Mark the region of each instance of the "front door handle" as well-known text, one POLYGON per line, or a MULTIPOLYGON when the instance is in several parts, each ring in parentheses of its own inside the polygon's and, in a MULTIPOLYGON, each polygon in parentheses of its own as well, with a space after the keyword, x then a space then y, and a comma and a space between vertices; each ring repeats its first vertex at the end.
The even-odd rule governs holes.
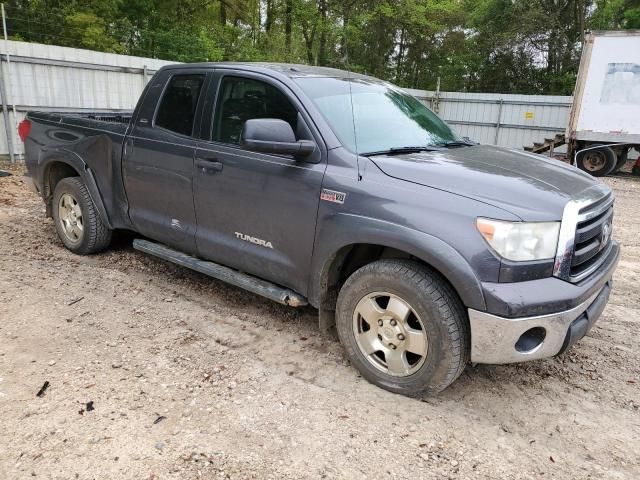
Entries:
POLYGON ((125 160, 129 159, 127 158, 132 148, 133 144, 133 139, 129 136, 125 141, 124 143, 122 157, 125 160))
POLYGON ((214 158, 196 158, 196 165, 201 172, 205 174, 214 174, 223 171, 223 164, 214 158))

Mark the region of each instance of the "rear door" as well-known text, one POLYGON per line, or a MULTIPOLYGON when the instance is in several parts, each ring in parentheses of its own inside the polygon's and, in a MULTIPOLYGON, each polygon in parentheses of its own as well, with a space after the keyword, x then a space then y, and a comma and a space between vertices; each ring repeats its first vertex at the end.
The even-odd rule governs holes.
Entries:
POLYGON ((129 216, 137 231, 151 238, 188 253, 195 253, 195 240, 196 222, 193 200, 193 164, 197 141, 194 137, 199 133, 201 112, 200 98, 207 79, 207 70, 168 70, 154 76, 144 98, 133 129, 127 139, 125 148, 124 177, 129 205, 129 216))
POLYGON ((312 253, 320 191, 326 164, 326 153, 321 139, 297 98, 280 82, 270 77, 252 73, 228 70, 217 70, 206 93, 212 98, 216 98, 214 106, 203 114, 203 140, 196 153, 194 181, 194 200, 198 225, 196 239, 198 252, 201 256, 266 279, 306 294, 309 267, 312 253), (279 118, 290 123, 298 139, 313 140, 319 147, 306 163, 289 156, 250 152, 239 148, 240 133, 245 122, 253 118, 279 118))

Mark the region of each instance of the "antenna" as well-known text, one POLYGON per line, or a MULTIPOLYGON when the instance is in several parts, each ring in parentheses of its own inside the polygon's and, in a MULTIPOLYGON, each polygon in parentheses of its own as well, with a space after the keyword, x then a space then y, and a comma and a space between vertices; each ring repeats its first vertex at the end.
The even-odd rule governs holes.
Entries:
POLYGON ((362 176, 360 172, 359 161, 359 156, 358 139, 356 129, 355 110, 353 101, 352 82, 353 78, 349 61, 349 43, 347 33, 347 26, 343 24, 344 28, 344 47, 345 51, 344 62, 348 77, 347 77, 349 88, 349 96, 352 118, 354 141, 357 169, 357 180, 362 181, 362 176))

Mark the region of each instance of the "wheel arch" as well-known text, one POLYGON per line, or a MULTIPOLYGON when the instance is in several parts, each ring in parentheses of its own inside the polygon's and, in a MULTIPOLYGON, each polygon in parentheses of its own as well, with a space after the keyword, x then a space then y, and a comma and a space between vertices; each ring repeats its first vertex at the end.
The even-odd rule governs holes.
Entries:
POLYGON ((481 284, 469 264, 459 252, 439 238, 400 225, 369 218, 346 215, 341 220, 333 219, 331 228, 323 228, 317 243, 323 246, 322 252, 314 254, 312 273, 308 296, 309 302, 320 310, 321 324, 323 314, 334 310, 340 286, 353 271, 373 261, 383 258, 397 258, 412 259, 434 270, 448 282, 466 307, 485 311, 486 306, 481 284), (324 242, 324 239, 334 239, 330 242, 324 242))
POLYGON ((47 216, 52 217, 52 201, 55 188, 59 181, 65 178, 78 176, 86 186, 93 202, 109 228, 113 228, 106 210, 99 190, 94 175, 83 160, 75 154, 59 152, 52 152, 52 154, 41 158, 40 179, 41 191, 42 197, 45 203, 47 216))

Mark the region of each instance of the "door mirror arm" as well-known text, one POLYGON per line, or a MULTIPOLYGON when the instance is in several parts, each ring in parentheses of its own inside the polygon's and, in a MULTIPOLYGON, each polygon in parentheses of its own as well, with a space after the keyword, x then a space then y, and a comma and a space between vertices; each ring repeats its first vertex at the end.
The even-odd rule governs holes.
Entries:
POLYGON ((244 139, 240 143, 241 148, 250 151, 265 153, 282 154, 291 155, 297 158, 303 158, 309 155, 314 151, 316 146, 314 142, 307 140, 301 140, 294 142, 281 142, 264 140, 244 139))

